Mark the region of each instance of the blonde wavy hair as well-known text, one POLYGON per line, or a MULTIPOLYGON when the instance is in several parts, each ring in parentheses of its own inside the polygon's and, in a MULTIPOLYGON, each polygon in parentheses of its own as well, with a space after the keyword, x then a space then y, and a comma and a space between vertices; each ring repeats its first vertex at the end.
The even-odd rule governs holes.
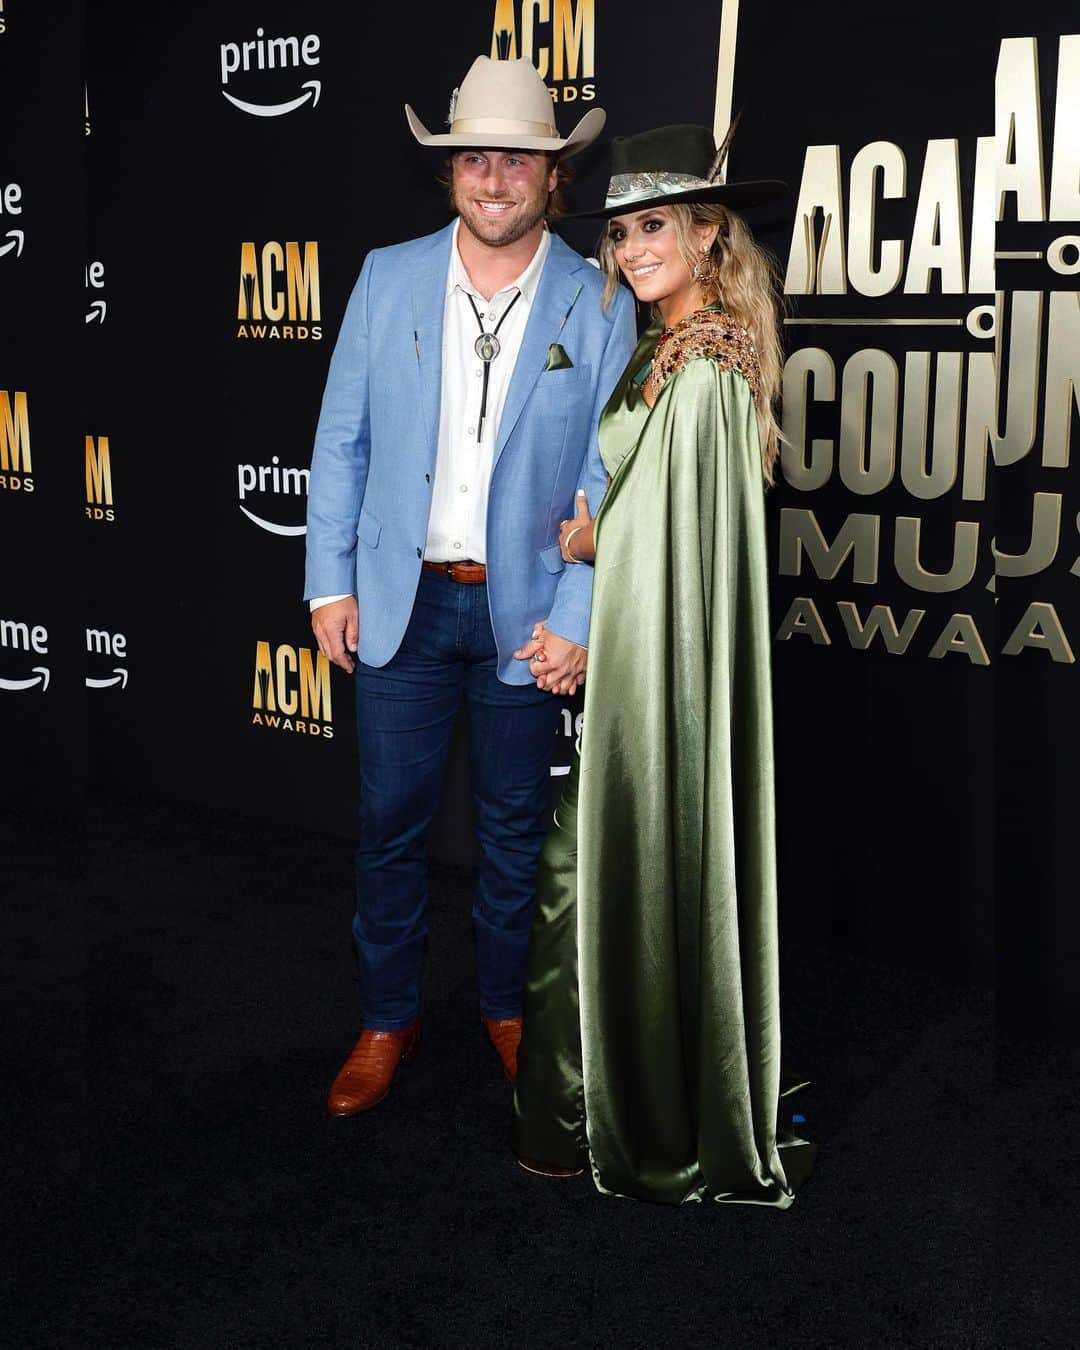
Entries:
MULTIPOLYGON (((777 267, 771 255, 756 242, 741 216, 716 203, 680 203, 656 207, 657 214, 667 216, 672 221, 679 250, 689 270, 703 260, 710 278, 702 283, 703 303, 721 302, 724 311, 749 332, 757 352, 761 376, 759 394, 755 402, 764 479, 771 486, 774 482, 774 469, 782 437, 774 409, 781 389, 783 362, 780 321, 782 301, 777 267), (717 236, 704 260, 692 233, 693 226, 717 226, 717 236)), ((598 247, 598 258, 606 279, 602 302, 606 309, 615 296, 622 274, 615 258, 615 244, 606 228, 598 247)))

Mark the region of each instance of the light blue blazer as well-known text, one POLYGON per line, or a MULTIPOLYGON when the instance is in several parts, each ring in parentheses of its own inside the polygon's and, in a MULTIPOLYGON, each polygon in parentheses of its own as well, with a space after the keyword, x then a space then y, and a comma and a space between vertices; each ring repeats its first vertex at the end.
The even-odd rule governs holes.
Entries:
MULTIPOLYGON (((413 608, 427 535, 438 440, 444 300, 453 224, 433 235, 369 252, 351 296, 331 361, 317 430, 309 485, 305 598, 354 592, 359 599, 361 662, 385 666, 398 650, 413 608)), ((574 491, 583 485, 594 513, 603 495, 607 478, 596 446, 599 415, 636 344, 632 297, 623 287, 606 313, 599 304, 604 281, 600 272, 553 234, 506 397, 494 451, 486 530, 489 608, 496 642, 499 679, 511 684, 530 683, 528 667, 511 654, 528 640, 534 622, 546 619, 551 630, 583 646, 587 643, 593 568, 563 564, 558 544, 559 522, 574 514, 574 491), (550 343, 562 345, 573 368, 546 370, 550 343), (580 285, 581 292, 563 329, 559 325, 580 285)))

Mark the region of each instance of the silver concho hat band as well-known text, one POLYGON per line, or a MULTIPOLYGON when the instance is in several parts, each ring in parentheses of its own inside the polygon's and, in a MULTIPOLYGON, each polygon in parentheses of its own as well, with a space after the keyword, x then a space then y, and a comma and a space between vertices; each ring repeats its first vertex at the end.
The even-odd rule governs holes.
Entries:
POLYGON ((674 195, 693 190, 715 186, 707 180, 689 174, 661 171, 653 173, 642 172, 616 175, 610 179, 605 202, 605 210, 628 205, 641 200, 653 200, 659 195, 674 195))

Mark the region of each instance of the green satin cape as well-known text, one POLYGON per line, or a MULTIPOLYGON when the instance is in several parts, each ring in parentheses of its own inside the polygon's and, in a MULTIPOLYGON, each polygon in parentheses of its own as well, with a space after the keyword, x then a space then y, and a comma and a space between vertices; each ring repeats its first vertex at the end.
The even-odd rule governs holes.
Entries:
MULTIPOLYGON (((744 377, 707 358, 694 359, 668 381, 649 411, 635 379, 648 364, 660 329, 654 326, 639 345, 600 422, 601 450, 613 479, 596 516, 596 558, 582 744, 541 862, 513 1125, 513 1146, 520 1157, 561 1167, 580 1165, 586 1146, 600 1190, 669 1203, 705 1197, 787 1206, 796 1168, 782 1164, 777 1139, 780 1063, 767 571, 761 464, 753 399, 744 377)), ((784 1157, 810 1154, 800 1140, 785 1136, 784 1157)))

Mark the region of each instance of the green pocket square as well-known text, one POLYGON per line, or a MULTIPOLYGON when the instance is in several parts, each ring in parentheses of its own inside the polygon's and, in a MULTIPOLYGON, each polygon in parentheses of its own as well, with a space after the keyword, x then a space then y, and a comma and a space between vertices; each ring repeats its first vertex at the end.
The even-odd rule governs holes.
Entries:
POLYGON ((552 343, 548 349, 547 359, 545 368, 547 371, 573 368, 573 363, 560 343, 552 343))

